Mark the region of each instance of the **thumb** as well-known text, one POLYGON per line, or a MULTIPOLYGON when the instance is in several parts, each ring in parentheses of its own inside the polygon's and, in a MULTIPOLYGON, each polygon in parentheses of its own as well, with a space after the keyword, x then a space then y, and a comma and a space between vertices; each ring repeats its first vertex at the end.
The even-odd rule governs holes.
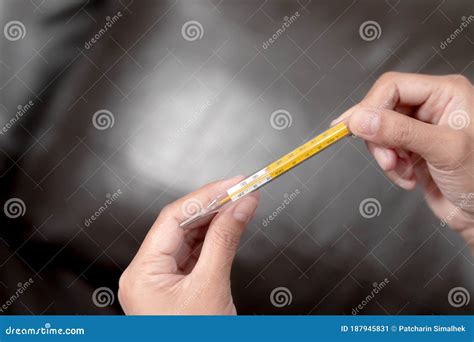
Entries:
POLYGON ((258 201, 258 193, 253 193, 241 199, 236 203, 226 208, 217 215, 211 222, 205 238, 199 259, 192 273, 197 273, 206 274, 206 277, 210 277, 220 279, 228 279, 230 275, 231 266, 236 253, 240 238, 247 224, 253 216, 257 207, 258 201))
POLYGON ((448 127, 429 124, 390 110, 374 108, 362 108, 355 111, 348 120, 349 129, 355 135, 365 140, 390 148, 397 148, 416 153, 432 165, 441 169, 450 169, 457 165, 458 161, 465 157, 465 140, 462 131, 454 130, 448 127))

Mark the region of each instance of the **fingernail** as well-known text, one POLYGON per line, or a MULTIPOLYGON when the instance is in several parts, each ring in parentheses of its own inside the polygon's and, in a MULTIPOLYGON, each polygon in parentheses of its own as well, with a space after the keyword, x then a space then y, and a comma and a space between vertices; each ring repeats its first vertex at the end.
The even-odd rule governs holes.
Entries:
POLYGON ((248 198, 241 199, 234 209, 233 214, 234 219, 238 221, 246 223, 249 222, 256 209, 257 205, 257 201, 255 198, 251 197, 246 197, 248 198))
POLYGON ((331 121, 330 126, 331 127, 343 121, 348 118, 351 114, 352 113, 356 110, 357 106, 357 105, 347 110, 337 118, 331 121))
POLYGON ((352 117, 351 122, 351 128, 354 133, 358 133, 369 136, 374 135, 378 131, 380 124, 380 117, 379 113, 375 110, 366 109, 362 109, 355 112, 352 117))
POLYGON ((379 162, 380 166, 385 170, 389 161, 389 157, 387 152, 385 148, 383 148, 376 146, 374 150, 374 154, 376 158, 379 162))
POLYGON ((344 118, 340 116, 340 117, 337 118, 332 121, 331 120, 330 127, 334 126, 342 121, 343 121, 344 118))

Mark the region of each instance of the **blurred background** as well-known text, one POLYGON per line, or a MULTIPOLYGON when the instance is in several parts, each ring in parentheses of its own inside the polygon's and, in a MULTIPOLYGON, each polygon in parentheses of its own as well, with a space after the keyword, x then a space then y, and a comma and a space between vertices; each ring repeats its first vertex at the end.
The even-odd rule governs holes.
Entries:
MULTIPOLYGON (((332 119, 362 99, 375 80, 389 70, 431 74, 461 73, 474 81, 474 3, 470 0, 307 1, 233 0, 172 1, 130 0, 3 0, 0 5, 2 35, 0 39, 0 205, 0 310, 4 314, 122 314, 116 294, 119 277, 133 257, 145 235, 163 206, 207 182, 240 174, 250 174, 327 128, 332 119)), ((405 192, 390 184, 360 141, 349 137, 266 187, 261 193, 261 206, 241 242, 232 273, 232 291, 239 314, 471 314, 474 307, 469 295, 474 293, 473 259, 463 240, 440 223, 426 206, 420 191, 405 192)))

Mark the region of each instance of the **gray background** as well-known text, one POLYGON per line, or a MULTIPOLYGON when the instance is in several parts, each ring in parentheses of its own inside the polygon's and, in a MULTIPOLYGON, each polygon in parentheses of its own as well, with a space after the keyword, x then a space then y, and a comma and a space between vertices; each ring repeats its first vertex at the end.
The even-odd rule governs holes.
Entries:
MULTIPOLYGON (((337 1, 161 1, 5 0, 0 3, 1 28, 12 19, 23 22, 27 35, 16 42, 0 37, 0 109, 2 126, 14 116, 17 106, 33 101, 34 105, 6 134, 0 136, 1 202, 20 197, 26 205, 25 215, 12 220, 1 213, 0 250, 0 303, 4 303, 30 276, 35 282, 5 312, 11 314, 121 314, 117 298, 111 306, 97 307, 92 300, 94 290, 104 286, 116 291, 119 276, 130 261, 162 206, 207 182, 239 174, 249 174, 328 127, 330 121, 362 98, 376 78, 388 70, 434 74, 461 73, 474 80, 474 23, 443 50, 439 46, 461 23, 462 17, 474 14, 472 0, 378 1, 347 0, 337 1), (100 131, 92 123, 93 114, 102 108, 114 113, 114 126, 100 131), (372 41, 362 40, 358 27, 370 19, 381 27, 381 37, 372 41), (180 29, 191 19, 203 25, 202 39, 185 41, 180 29), (291 114, 292 125, 282 130, 273 129, 270 118, 275 110, 286 110, 291 114), (88 228, 83 224, 118 188, 123 194, 88 228), (301 15, 267 50, 261 47, 296 10, 301 15), (84 46, 118 10, 124 15, 88 50, 84 46)), ((474 293, 473 260, 464 241, 439 223, 424 203, 421 192, 404 192, 389 183, 359 140, 350 137, 264 188, 257 217, 251 222, 240 246, 232 273, 232 290, 239 314, 348 314, 372 291, 373 285, 387 278, 390 283, 362 310, 361 314, 472 314, 473 301, 458 309, 448 304, 448 292, 458 285, 474 293), (381 205, 380 215, 370 219, 362 217, 358 206, 365 198, 375 198, 381 205), (292 302, 281 308, 272 305, 269 294, 279 286, 291 291, 292 302), (261 223, 297 188, 301 192, 267 228, 261 223)))

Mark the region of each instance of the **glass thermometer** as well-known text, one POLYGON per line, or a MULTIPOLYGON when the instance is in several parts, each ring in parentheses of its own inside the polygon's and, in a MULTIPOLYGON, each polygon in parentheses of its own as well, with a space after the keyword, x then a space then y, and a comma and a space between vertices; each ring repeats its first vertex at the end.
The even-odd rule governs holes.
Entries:
POLYGON ((180 223, 180 227, 185 227, 198 220, 203 217, 219 211, 223 207, 228 204, 236 201, 248 194, 255 191, 276 178, 343 138, 351 134, 345 123, 341 122, 325 131, 277 160, 271 163, 264 168, 248 177, 218 196, 208 204, 208 206, 180 223))

